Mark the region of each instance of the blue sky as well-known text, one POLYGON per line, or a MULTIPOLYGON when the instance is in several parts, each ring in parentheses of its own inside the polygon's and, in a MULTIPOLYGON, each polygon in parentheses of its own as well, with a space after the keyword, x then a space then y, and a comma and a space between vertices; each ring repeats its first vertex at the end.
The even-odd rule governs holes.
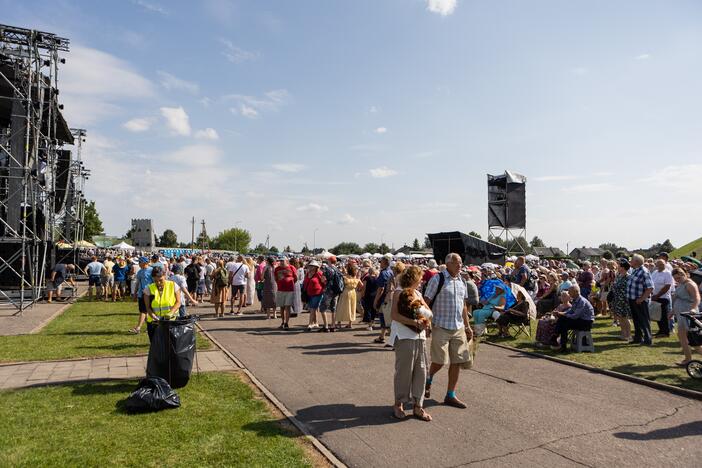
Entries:
POLYGON ((527 175, 528 234, 562 248, 612 241, 636 248, 669 238, 678 246, 700 236, 702 110, 702 3, 695 1, 483 1, 453 0, 145 1, 1 1, 4 23, 59 33, 71 39, 73 45, 59 79, 70 125, 89 130, 84 162, 94 171, 86 192, 97 204, 108 233, 122 235, 133 217, 152 217, 158 231, 172 227, 182 240, 189 240, 189 218, 206 219, 210 235, 237 224, 250 230, 256 244, 269 236, 277 247, 311 245, 315 228, 318 246, 330 246, 342 240, 400 245, 439 230, 487 231, 485 174, 512 170, 527 175))

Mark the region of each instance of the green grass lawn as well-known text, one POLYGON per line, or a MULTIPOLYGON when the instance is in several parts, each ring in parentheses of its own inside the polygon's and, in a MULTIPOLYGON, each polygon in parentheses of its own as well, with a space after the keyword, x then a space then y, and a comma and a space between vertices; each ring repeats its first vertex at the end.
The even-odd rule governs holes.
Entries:
MULTIPOLYGON (((39 334, 0 337, 0 362, 46 360, 50 360, 87 357, 117 356, 148 353, 148 340, 145 327, 139 335, 128 334, 128 329, 136 325, 138 318, 137 302, 90 302, 86 300, 79 300, 49 324, 39 334)), ((197 349, 209 349, 212 345, 203 335, 197 334, 197 349)))
POLYGON ((57 386, 0 392, 0 419, 3 427, 0 433, 0 466, 251 466, 280 466, 291 467, 312 465, 297 435, 284 429, 270 413, 264 404, 238 376, 224 373, 207 373, 193 376, 188 386, 178 390, 182 404, 181 408, 146 414, 130 415, 123 412, 121 403, 136 386, 137 381, 117 381, 57 386))
POLYGON ((678 258, 684 256, 689 256, 695 250, 698 254, 698 258, 702 253, 702 237, 676 249, 670 253, 671 258, 678 258))
MULTIPOLYGON (((527 338, 522 335, 517 339, 502 339, 492 336, 482 339, 529 351, 554 356, 600 368, 607 369, 693 390, 702 391, 702 380, 696 380, 689 377, 684 368, 676 367, 675 364, 683 359, 682 351, 676 336, 672 335, 665 339, 655 339, 652 347, 629 345, 618 339, 620 328, 611 326, 612 320, 608 318, 598 318, 595 323, 592 332, 595 348, 595 353, 580 353, 570 352, 563 354, 546 349, 540 349, 535 346, 532 338, 527 338)), ((532 320, 532 337, 535 337, 536 322, 532 320)), ((657 328, 657 324, 653 323, 652 328, 655 335, 657 328)), ((702 359, 701 355, 696 355, 697 359, 702 359)))

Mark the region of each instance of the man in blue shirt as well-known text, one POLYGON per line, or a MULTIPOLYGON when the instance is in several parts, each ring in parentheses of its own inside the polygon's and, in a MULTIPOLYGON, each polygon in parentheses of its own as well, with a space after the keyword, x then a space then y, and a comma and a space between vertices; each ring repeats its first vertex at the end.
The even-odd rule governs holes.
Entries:
POLYGON ((556 335, 560 335, 560 347, 555 342, 551 348, 563 352, 567 351, 568 334, 569 330, 587 331, 591 330, 594 319, 594 309, 588 300, 581 296, 581 292, 578 285, 573 285, 568 289, 568 293, 571 299, 571 307, 564 311, 553 312, 559 316, 556 325, 556 335))
POLYGON ((147 311, 146 305, 144 301, 143 294, 144 289, 148 287, 153 281, 152 276, 153 264, 149 264, 147 257, 139 257, 139 265, 140 269, 136 275, 136 289, 133 297, 138 300, 139 317, 139 321, 137 326, 129 330, 131 333, 136 334, 140 333, 140 331, 146 319, 147 311))
POLYGON ((99 298, 102 294, 102 284, 101 277, 102 273, 105 268, 104 263, 98 262, 96 256, 91 256, 91 262, 87 265, 86 270, 88 274, 89 284, 88 293, 89 291, 89 300, 92 300, 93 296, 93 287, 95 288, 96 298, 99 298))

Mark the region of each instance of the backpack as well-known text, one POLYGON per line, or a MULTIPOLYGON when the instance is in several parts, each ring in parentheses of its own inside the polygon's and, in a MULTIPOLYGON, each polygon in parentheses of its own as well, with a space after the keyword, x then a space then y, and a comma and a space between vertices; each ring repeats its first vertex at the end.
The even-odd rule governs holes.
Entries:
POLYGON ((331 268, 331 274, 329 289, 334 295, 339 295, 344 289, 344 283, 343 278, 340 272, 335 268, 331 268))
POLYGON ((218 288, 222 288, 227 286, 228 282, 228 272, 224 269, 222 268, 215 272, 214 280, 215 284, 218 288))

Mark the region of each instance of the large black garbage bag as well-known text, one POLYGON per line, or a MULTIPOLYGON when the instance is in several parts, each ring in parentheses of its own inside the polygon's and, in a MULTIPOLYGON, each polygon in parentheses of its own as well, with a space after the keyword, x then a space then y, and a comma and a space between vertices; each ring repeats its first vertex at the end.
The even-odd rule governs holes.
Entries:
POLYGON ((165 409, 180 407, 180 400, 179 396, 168 384, 164 379, 157 377, 148 377, 141 380, 137 389, 129 395, 125 403, 125 409, 129 412, 138 412, 157 411, 165 409))
POLYGON ((196 349, 195 338, 195 322, 199 319, 195 315, 181 319, 157 322, 157 326, 151 341, 147 364, 147 376, 162 377, 174 388, 181 388, 188 384, 196 349))

